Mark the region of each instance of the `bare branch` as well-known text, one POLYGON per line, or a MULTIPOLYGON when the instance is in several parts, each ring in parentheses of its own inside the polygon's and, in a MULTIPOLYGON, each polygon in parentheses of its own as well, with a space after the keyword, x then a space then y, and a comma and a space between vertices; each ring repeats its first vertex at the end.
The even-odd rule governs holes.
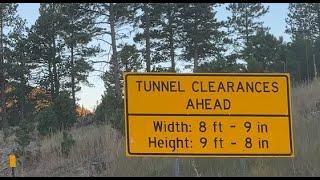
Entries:
POLYGON ((111 32, 103 31, 101 32, 93 34, 96 36, 107 35, 105 34, 110 35, 111 35, 111 32))
POLYGON ((130 31, 132 29, 128 28, 120 28, 122 29, 117 29, 116 32, 117 32, 125 30, 130 31))
POLYGON ((102 54, 97 56, 101 58, 102 58, 106 56, 109 56, 110 55, 110 51, 109 53, 100 53, 102 54))
POLYGON ((89 60, 88 62, 96 64, 97 63, 109 63, 110 64, 112 62, 104 61, 97 61, 89 60))
POLYGON ((99 22, 95 22, 90 24, 96 24, 94 25, 101 24, 108 24, 110 23, 105 21, 101 21, 99 22))
POLYGON ((92 75, 89 77, 97 77, 101 78, 101 75, 92 75))
POLYGON ((97 70, 99 69, 95 69, 92 71, 96 72, 107 73, 105 71, 97 70))
POLYGON ((96 38, 96 39, 106 43, 110 45, 113 45, 111 43, 101 38, 96 38))

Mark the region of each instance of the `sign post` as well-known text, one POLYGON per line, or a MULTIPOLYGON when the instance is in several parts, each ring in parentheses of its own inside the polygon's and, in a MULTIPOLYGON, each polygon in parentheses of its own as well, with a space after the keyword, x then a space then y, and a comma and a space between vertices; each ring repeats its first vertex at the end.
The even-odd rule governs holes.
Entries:
POLYGON ((175 161, 175 166, 174 170, 175 174, 175 177, 178 177, 179 175, 180 167, 179 162, 179 158, 176 158, 175 161))
POLYGON ((126 73, 124 77, 125 83, 125 110, 126 132, 126 156, 180 157, 294 157, 294 152, 292 136, 290 81, 289 73, 198 73, 186 74, 164 73, 126 73))

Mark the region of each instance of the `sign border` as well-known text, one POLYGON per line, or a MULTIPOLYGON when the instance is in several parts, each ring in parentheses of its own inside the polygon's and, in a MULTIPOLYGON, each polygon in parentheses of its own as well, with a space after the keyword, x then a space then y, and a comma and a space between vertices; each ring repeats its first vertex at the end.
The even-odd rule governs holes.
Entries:
MULTIPOLYGON (((219 157, 223 158, 240 157, 294 157, 294 147, 292 122, 291 101, 291 92, 290 73, 183 73, 161 72, 150 72, 146 73, 134 72, 123 72, 124 80, 124 88, 125 86, 124 94, 125 122, 126 152, 126 156, 131 157, 191 157, 219 157), (127 76, 233 76, 256 77, 286 77, 287 91, 288 115, 283 115, 289 117, 289 125, 290 147, 290 153, 280 154, 281 153, 259 154, 238 154, 234 153, 234 154, 227 153, 223 154, 209 153, 205 153, 201 154, 197 153, 130 153, 129 136, 129 127, 128 116, 129 116, 127 104, 128 104, 128 100, 127 93, 128 95, 127 80, 127 76)), ((268 115, 260 115, 260 117, 268 117, 268 115)), ((153 115, 159 115, 158 113, 153 115)), ((244 114, 239 116, 245 116, 244 114)), ((226 114, 222 116, 227 116, 226 114)))

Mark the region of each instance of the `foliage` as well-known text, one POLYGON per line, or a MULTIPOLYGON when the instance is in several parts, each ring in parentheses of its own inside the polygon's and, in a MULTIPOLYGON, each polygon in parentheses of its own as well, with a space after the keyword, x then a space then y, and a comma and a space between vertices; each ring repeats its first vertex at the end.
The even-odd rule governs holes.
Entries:
POLYGON ((24 121, 26 122, 21 122, 17 130, 16 131, 16 136, 15 140, 18 145, 18 155, 25 155, 27 150, 26 148, 30 143, 32 139, 32 133, 34 129, 33 123, 28 121, 24 121))
POLYGON ((65 92, 61 92, 59 96, 56 98, 54 103, 50 106, 41 111, 36 115, 35 120, 38 124, 37 128, 38 130, 41 135, 45 135, 53 133, 59 130, 69 129, 75 122, 76 121, 76 117, 75 112, 73 108, 73 102, 71 98, 70 100, 70 96, 69 93, 65 92))
POLYGON ((233 56, 227 56, 226 59, 220 59, 208 62, 206 62, 200 65, 198 69, 199 72, 210 73, 232 73, 236 72, 241 73, 239 72, 244 72, 245 66, 242 64, 237 63, 235 57, 233 56))
POLYGON ((75 123, 76 119, 76 113, 74 108, 73 107, 73 102, 71 98, 70 100, 70 95, 68 92, 62 91, 59 96, 55 99, 53 107, 53 111, 56 113, 56 117, 59 125, 59 128, 60 130, 69 128, 75 123))
POLYGON ((268 28, 263 26, 263 22, 258 20, 269 11, 269 6, 265 7, 262 3, 231 3, 227 6, 227 10, 231 12, 231 16, 228 17, 227 26, 230 34, 236 36, 233 39, 233 43, 235 47, 235 51, 240 59, 245 60, 254 61, 249 57, 251 54, 251 47, 252 43, 250 42, 252 38, 258 30, 266 31, 268 28), (242 50, 246 47, 246 51, 242 50))
POLYGON ((286 70, 285 66, 286 56, 286 44, 283 43, 282 36, 278 39, 268 32, 267 31, 259 30, 256 35, 252 36, 250 43, 250 47, 251 48, 247 47, 242 51, 248 54, 250 50, 251 56, 246 59, 248 67, 248 72, 285 72, 286 70))
POLYGON ((216 18, 216 11, 214 10, 215 4, 209 3, 195 4, 189 3, 191 4, 182 4, 181 21, 182 25, 181 42, 182 50, 182 54, 181 58, 186 61, 193 61, 193 71, 197 73, 197 69, 201 62, 207 60, 207 58, 214 59, 220 59, 221 55, 225 50, 224 43, 227 42, 226 33, 219 28, 223 28, 223 23, 218 21, 216 18))
POLYGON ((115 98, 114 93, 110 87, 107 92, 102 97, 102 101, 97 107, 95 113, 95 118, 94 116, 95 121, 99 124, 105 123, 109 124, 114 128, 118 130, 124 134, 124 106, 122 101, 118 107, 119 108, 114 108, 117 106, 117 102, 115 98))
POLYGON ((59 126, 56 115, 53 109, 53 106, 50 106, 43 110, 38 113, 35 118, 35 121, 38 122, 37 129, 41 135, 45 135, 53 133, 57 131, 59 126))
POLYGON ((142 59, 135 45, 132 45, 124 44, 120 52, 119 53, 120 66, 122 71, 125 72, 135 72, 142 68, 142 59))

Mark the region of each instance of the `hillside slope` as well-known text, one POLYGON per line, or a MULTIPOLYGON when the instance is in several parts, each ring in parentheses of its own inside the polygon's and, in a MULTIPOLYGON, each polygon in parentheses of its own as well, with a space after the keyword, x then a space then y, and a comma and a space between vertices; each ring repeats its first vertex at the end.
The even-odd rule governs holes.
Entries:
MULTIPOLYGON (((32 164, 24 165, 24 167, 17 168, 17 176, 173 176, 175 158, 129 158, 125 157, 124 139, 113 129, 106 125, 98 127, 94 126, 84 127, 72 130, 72 134, 77 143, 71 150, 69 158, 62 157, 60 153, 60 144, 62 137, 61 133, 56 134, 41 141, 40 155, 33 157, 32 164)), ((319 129, 320 125, 320 107, 317 107, 317 102, 320 102, 320 81, 315 81, 308 85, 300 85, 292 89, 293 129, 295 156, 294 158, 185 158, 181 159, 180 174, 183 176, 286 176, 320 176, 320 140, 319 142, 320 133, 319 129)))

